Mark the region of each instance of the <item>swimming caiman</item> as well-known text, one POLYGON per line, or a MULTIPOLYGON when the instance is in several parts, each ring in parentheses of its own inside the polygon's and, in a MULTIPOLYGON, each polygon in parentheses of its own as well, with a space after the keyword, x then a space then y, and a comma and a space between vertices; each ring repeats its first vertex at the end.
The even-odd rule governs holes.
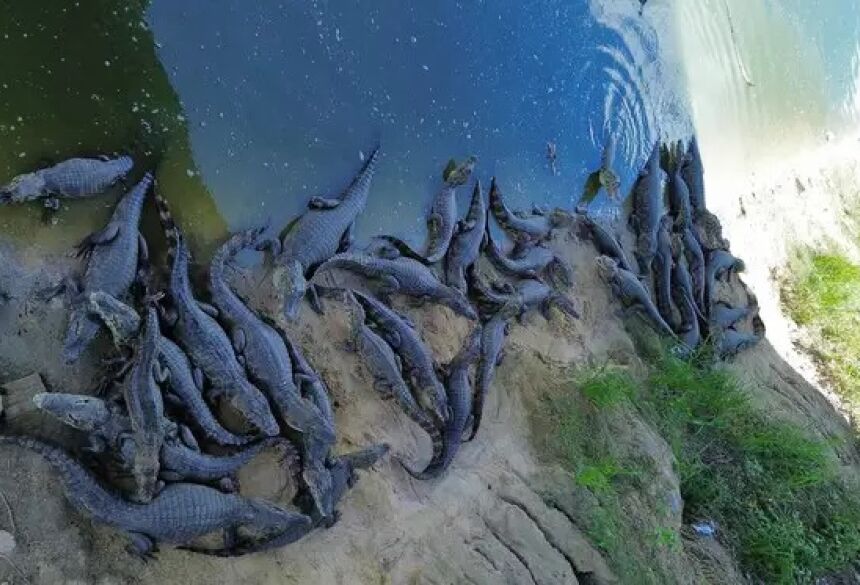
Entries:
MULTIPOLYGON (((126 155, 113 159, 100 159, 72 158, 51 167, 20 175, 12 179, 7 185, 0 187, 0 203, 19 203, 45 197, 51 198, 58 197, 81 198, 101 193, 125 177, 133 169, 133 160, 126 155)), ((56 207, 56 201, 45 202, 47 206, 56 207)))
POLYGON ((297 316, 300 304, 307 290, 309 273, 340 250, 344 237, 348 235, 355 220, 365 207, 371 182, 379 156, 378 146, 369 155, 360 171, 338 199, 312 198, 305 213, 286 229, 281 241, 272 245, 275 256, 272 275, 276 289, 284 294, 283 308, 286 318, 293 321, 297 316))

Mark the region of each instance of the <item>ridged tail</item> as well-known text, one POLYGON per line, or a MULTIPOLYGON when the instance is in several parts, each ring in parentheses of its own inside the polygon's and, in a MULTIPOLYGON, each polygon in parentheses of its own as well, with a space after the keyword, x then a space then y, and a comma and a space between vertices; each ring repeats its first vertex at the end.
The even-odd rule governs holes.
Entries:
POLYGON ((376 171, 377 164, 380 157, 380 147, 378 142, 373 148, 367 157, 362 167, 353 179, 346 191, 347 196, 354 192, 359 192, 367 190, 376 171))
POLYGON ((174 260, 181 244, 182 234, 171 212, 167 201, 159 195, 155 195, 155 200, 160 222, 166 239, 168 244, 168 258, 171 264, 174 260))
POLYGON ((502 227, 506 227, 510 223, 509 221, 511 213, 503 201, 501 192, 497 184, 495 176, 492 178, 489 193, 489 206, 492 214, 502 227))
POLYGON ((210 265, 210 275, 213 277, 222 277, 227 261, 243 250, 251 248, 256 246, 266 228, 263 226, 238 232, 231 236, 216 252, 213 256, 210 265))
POLYGON ((374 238, 376 239, 384 241, 391 245, 400 255, 417 261, 425 265, 429 265, 431 264, 425 256, 417 251, 404 241, 394 236, 388 235, 381 235, 374 238))

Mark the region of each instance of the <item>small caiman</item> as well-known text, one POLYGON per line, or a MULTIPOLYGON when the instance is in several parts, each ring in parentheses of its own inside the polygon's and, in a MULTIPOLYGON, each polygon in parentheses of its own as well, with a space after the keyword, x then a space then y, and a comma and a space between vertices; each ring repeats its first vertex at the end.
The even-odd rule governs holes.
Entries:
POLYGON ((423 408, 433 413, 438 422, 446 422, 449 412, 446 393, 444 387, 437 377, 432 355, 414 328, 394 311, 376 299, 357 291, 351 291, 355 298, 361 305, 370 321, 401 359, 403 374, 410 383, 416 398, 423 408))
POLYGON ((191 363, 183 350, 172 341, 163 336, 159 340, 159 355, 163 366, 169 373, 164 389, 166 398, 182 406, 182 412, 194 428, 199 430, 206 438, 220 445, 231 446, 245 445, 251 441, 252 437, 235 434, 223 427, 203 398, 203 389, 197 384, 202 382, 202 377, 198 376, 199 380, 195 380, 191 363))
MULTIPOLYGON (((113 159, 106 158, 100 159, 72 158, 51 167, 16 176, 7 185, 0 187, 0 203, 20 203, 44 197, 58 197, 81 198, 101 193, 125 177, 133 169, 133 160, 126 155, 113 159)), ((54 207, 57 203, 51 202, 50 206, 54 207)))
POLYGON ((619 263, 620 267, 626 270, 633 271, 632 265, 628 260, 625 252, 619 241, 603 226, 594 218, 588 214, 584 207, 579 207, 575 210, 580 216, 586 227, 596 248, 599 253, 616 259, 619 263))
POLYGON ((548 240, 555 225, 550 214, 527 214, 514 212, 507 207, 502 198, 502 194, 494 177, 491 183, 489 194, 489 206, 492 213, 498 223, 514 242, 521 245, 528 245, 548 240))
POLYGON ((672 244, 670 233, 671 220, 668 215, 664 215, 658 228, 657 248, 653 263, 654 273, 654 283, 656 302, 659 311, 664 320, 671 325, 674 324, 674 315, 672 303, 672 271, 673 267, 672 244))
POLYGON ((477 326, 467 337, 462 348, 447 367, 446 385, 448 402, 451 413, 444 430, 442 455, 440 459, 436 459, 421 471, 416 471, 406 467, 407 472, 415 478, 424 480, 435 478, 442 474, 452 463, 461 444, 465 430, 472 416, 473 394, 469 378, 469 372, 473 363, 479 358, 482 335, 480 326, 477 326))
POLYGON ((681 324, 678 330, 678 336, 684 346, 682 354, 687 356, 698 347, 701 341, 700 316, 694 298, 692 281, 683 255, 679 255, 673 269, 673 275, 671 292, 675 303, 680 313, 681 319, 681 324))
POLYGON ((476 157, 470 157, 457 169, 456 162, 450 173, 445 173, 443 186, 435 198, 432 204, 427 224, 428 232, 428 241, 425 252, 423 255, 427 262, 431 264, 439 261, 446 255, 453 236, 457 219, 456 188, 467 181, 477 161, 476 157))
POLYGON ((754 346, 762 339, 754 333, 742 333, 730 328, 724 330, 718 334, 718 339, 717 350, 720 357, 724 359, 736 355, 743 350, 754 346))
POLYGON ((0 445, 16 445, 39 454, 58 472, 65 489, 66 498, 80 512, 103 524, 111 526, 127 534, 131 541, 129 551, 143 557, 152 556, 158 543, 185 544, 205 535, 219 531, 232 532, 242 526, 265 534, 278 534, 288 530, 311 526, 311 520, 306 516, 292 512, 261 500, 246 498, 201 485, 180 483, 168 485, 148 504, 130 503, 104 486, 64 450, 33 439, 10 436, 0 436, 0 445))
POLYGON ((688 227, 681 230, 680 237, 680 244, 687 261, 693 284, 694 298, 700 313, 703 314, 706 312, 705 300, 705 290, 706 286, 705 275, 705 262, 704 253, 699 243, 692 230, 688 227))
POLYGON ((432 442, 433 462, 440 461, 443 451, 443 441, 440 429, 414 398, 403 377, 401 362, 387 342, 368 327, 365 321, 366 312, 351 293, 347 298, 350 305, 351 345, 362 359, 374 381, 374 388, 383 399, 394 398, 404 413, 427 433, 432 442))
POLYGON ((284 334, 283 339, 292 361, 294 376, 294 381, 301 391, 303 396, 314 404, 320 412, 327 424, 333 429, 335 425, 334 414, 330 396, 331 392, 323 379, 307 360, 297 344, 292 341, 284 334))
POLYGON ((473 191, 470 206, 465 218, 458 223, 454 236, 448 251, 445 263, 446 284, 464 294, 467 293, 466 271, 476 262, 480 254, 481 244, 485 237, 485 231, 487 223, 487 213, 480 182, 476 181, 473 191))
POLYGON ((633 193, 633 212, 631 216, 631 221, 637 235, 637 250, 636 254, 641 274, 650 274, 652 261, 657 251, 658 228, 664 213, 663 188, 663 172, 660 167, 660 149, 658 141, 654 146, 651 154, 645 166, 640 172, 633 193))
POLYGON ((147 173, 140 182, 120 200, 109 222, 103 229, 88 236, 79 246, 81 253, 89 256, 87 267, 80 282, 67 282, 73 293, 72 309, 64 344, 63 355, 67 362, 76 361, 98 334, 101 324, 99 316, 91 311, 86 298, 92 292, 100 291, 122 302, 138 275, 139 262, 145 261, 148 256, 146 243, 139 231, 139 224, 142 207, 153 180, 152 174, 147 173))
POLYGON ((570 317, 579 319, 579 314, 571 301, 564 295, 556 291, 542 281, 534 279, 527 279, 519 281, 515 286, 509 283, 505 283, 500 286, 489 287, 480 282, 477 278, 473 278, 473 290, 479 306, 483 312, 493 312, 497 310, 503 310, 512 312, 522 319, 531 309, 539 308, 546 319, 550 317, 549 309, 554 305, 570 317))
POLYGON ((681 168, 681 175, 689 188, 690 202, 694 211, 699 212, 706 210, 704 181, 704 169, 697 139, 694 135, 689 143, 686 157, 681 168))
POLYGON ((668 188, 670 209, 675 218, 677 225, 692 229, 693 223, 693 216, 690 198, 690 192, 688 187, 681 174, 680 167, 670 174, 668 188))
POLYGON ((480 353, 476 372, 475 391, 471 410, 472 414, 472 428, 468 440, 471 441, 476 436, 481 424, 484 404, 494 377, 496 367, 503 361, 505 340, 510 331, 510 316, 502 310, 489 319, 483 326, 481 332, 480 353))
POLYGON ((715 302, 712 307, 709 315, 711 323, 722 329, 726 329, 733 326, 738 322, 750 315, 752 311, 752 307, 733 307, 725 303, 719 302, 715 302))
POLYGON ((288 320, 297 318, 300 303, 307 291, 309 273, 340 250, 345 237, 349 237, 351 227, 366 205, 369 189, 379 156, 378 146, 368 156, 362 168, 338 199, 315 198, 311 200, 305 213, 286 229, 282 239, 272 250, 275 255, 272 275, 275 287, 284 294, 283 310, 288 320))
POLYGON ((538 278, 543 271, 554 261, 558 261, 554 253, 546 247, 541 245, 534 245, 521 250, 519 255, 513 257, 508 255, 494 240, 488 228, 486 236, 486 253, 491 262, 501 273, 522 278, 538 278))
POLYGON ((675 333, 662 317, 652 301, 649 293, 640 280, 631 272, 620 268, 616 260, 606 256, 600 256, 594 261, 598 273, 610 286, 614 294, 625 307, 631 307, 638 304, 658 330, 674 338, 676 337, 675 333))
POLYGON ((716 288, 716 282, 723 275, 732 270, 734 270, 742 272, 745 268, 744 262, 723 250, 713 250, 708 255, 706 265, 705 281, 706 285, 705 296, 705 302, 708 309, 706 314, 710 312, 710 308, 714 301, 714 295, 716 288))
POLYGON ((164 200, 156 197, 160 218, 170 245, 169 257, 173 258, 168 289, 175 315, 173 329, 174 335, 194 364, 209 381, 209 393, 212 398, 224 396, 239 413, 266 435, 275 436, 281 431, 264 394, 246 378, 244 368, 239 362, 230 340, 220 325, 196 300, 192 291, 189 273, 189 252, 184 239, 174 221, 164 200))
POLYGON ((159 383, 166 380, 167 374, 162 368, 158 360, 160 332, 157 309, 151 305, 147 309, 145 324, 128 380, 124 385, 124 397, 132 429, 131 439, 134 444, 134 458, 131 463, 137 489, 136 500, 145 503, 150 501, 155 494, 159 470, 159 458, 164 440, 162 429, 162 421, 164 417, 164 407, 159 383))
POLYGON ((475 311, 463 293, 442 283, 428 267, 410 258, 400 257, 390 259, 352 253, 343 253, 334 256, 320 266, 318 273, 335 268, 352 272, 379 283, 379 294, 384 298, 394 294, 401 294, 428 302, 441 304, 450 308, 456 313, 469 319, 477 319, 475 311))

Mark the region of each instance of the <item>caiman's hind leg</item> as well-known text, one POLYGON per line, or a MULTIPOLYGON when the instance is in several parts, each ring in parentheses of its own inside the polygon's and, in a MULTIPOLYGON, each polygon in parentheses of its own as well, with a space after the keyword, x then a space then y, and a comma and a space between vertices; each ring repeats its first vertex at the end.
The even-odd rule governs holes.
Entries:
POLYGON ((64 276, 58 284, 41 290, 36 292, 36 298, 44 302, 49 302, 58 296, 63 295, 68 299, 74 299, 78 297, 80 293, 80 287, 77 280, 69 276, 64 276))
POLYGON ((126 547, 127 552, 145 562, 154 559, 154 555, 157 550, 155 543, 150 537, 140 533, 128 533, 130 544, 126 547))
POLYGON ((79 257, 88 257, 96 246, 111 243, 117 236, 120 229, 119 223, 111 222, 102 229, 91 234, 82 240, 76 247, 76 255, 79 257))

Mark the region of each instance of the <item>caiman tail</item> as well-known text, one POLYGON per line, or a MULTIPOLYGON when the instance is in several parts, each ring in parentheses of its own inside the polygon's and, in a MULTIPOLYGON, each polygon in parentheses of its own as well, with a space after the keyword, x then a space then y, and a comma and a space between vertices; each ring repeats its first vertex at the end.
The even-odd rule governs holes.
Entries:
POLYGON ((182 238, 182 234, 171 212, 167 201, 159 195, 155 195, 155 200, 159 218, 164 234, 168 244, 168 261, 172 264, 174 260, 182 238))
POLYGON ((255 248, 260 241, 262 235, 265 230, 265 226, 245 230, 238 232, 229 238, 216 252, 213 256, 210 263, 210 274, 219 276, 223 274, 226 263, 234 256, 243 250, 251 248, 255 248))

